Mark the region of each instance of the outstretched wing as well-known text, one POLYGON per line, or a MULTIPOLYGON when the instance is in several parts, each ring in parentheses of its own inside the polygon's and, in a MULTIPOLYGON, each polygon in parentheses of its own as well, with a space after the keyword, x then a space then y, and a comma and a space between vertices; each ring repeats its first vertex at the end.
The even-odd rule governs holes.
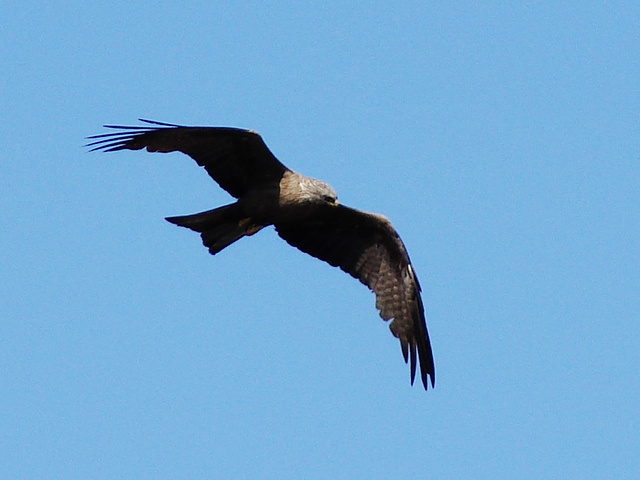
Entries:
POLYGON ((431 347, 426 325, 419 283, 411 265, 408 254, 401 239, 389 221, 383 216, 364 212, 340 205, 336 206, 326 205, 301 221, 274 224, 278 234, 291 245, 348 273, 369 287, 376 294, 376 306, 384 320, 391 320, 390 329, 400 342, 405 362, 410 361, 412 385, 415 378, 417 360, 419 360, 422 383, 427 390, 429 381, 434 387, 435 371, 431 347))
POLYGON ((95 147, 91 150, 115 151, 124 149, 137 150, 145 148, 150 152, 165 152, 181 151, 196 160, 222 188, 238 199, 251 189, 267 185, 278 185, 280 178, 288 170, 270 151, 259 134, 255 131, 226 127, 189 127, 144 120, 140 120, 154 126, 127 126, 105 125, 106 128, 120 129, 119 132, 97 135, 87 138, 96 140, 86 146, 95 147))

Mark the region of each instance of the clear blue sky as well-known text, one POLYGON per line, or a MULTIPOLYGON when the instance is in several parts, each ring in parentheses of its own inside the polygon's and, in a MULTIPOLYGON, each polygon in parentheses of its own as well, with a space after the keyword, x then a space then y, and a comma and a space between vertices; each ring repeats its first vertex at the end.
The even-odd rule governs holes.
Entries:
POLYGON ((638 479, 640 475, 640 8, 639 2, 392 2, 32 2, 0 5, 1 160, 0 165, 0 466, 1 479, 410 479, 638 479), (386 214, 402 234, 422 283, 437 372, 435 391, 412 387, 397 343, 375 311, 373 295, 351 277, 288 246, 268 229, 211 257, 196 234, 169 224, 162 218, 214 208, 231 200, 189 157, 138 152, 86 153, 83 137, 103 132, 102 123, 135 124, 138 117, 191 125, 232 125, 260 130, 274 153, 292 169, 330 182, 346 205, 386 214))

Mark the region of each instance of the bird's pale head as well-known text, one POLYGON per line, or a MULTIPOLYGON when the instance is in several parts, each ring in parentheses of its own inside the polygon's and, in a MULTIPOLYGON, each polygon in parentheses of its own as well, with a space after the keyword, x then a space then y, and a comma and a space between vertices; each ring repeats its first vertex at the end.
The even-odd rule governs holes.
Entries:
POLYGON ((300 176, 300 192, 301 194, 307 202, 320 203, 324 203, 332 205, 337 205, 338 203, 337 194, 333 188, 325 182, 309 177, 300 176))

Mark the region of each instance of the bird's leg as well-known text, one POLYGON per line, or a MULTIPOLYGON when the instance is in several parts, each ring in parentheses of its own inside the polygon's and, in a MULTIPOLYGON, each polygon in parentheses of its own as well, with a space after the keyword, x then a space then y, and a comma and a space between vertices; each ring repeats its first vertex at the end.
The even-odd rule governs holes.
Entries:
POLYGON ((245 235, 249 236, 254 234, 261 230, 261 229, 265 227, 261 225, 254 225, 250 223, 252 222, 251 218, 245 218, 240 221, 238 225, 243 228, 247 227, 246 228, 245 231, 245 235))

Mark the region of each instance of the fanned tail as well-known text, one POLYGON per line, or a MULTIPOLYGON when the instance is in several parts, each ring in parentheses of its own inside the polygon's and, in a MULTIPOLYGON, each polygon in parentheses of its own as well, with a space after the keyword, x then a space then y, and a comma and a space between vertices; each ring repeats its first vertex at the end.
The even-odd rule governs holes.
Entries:
POLYGON ((171 217, 165 219, 171 223, 187 228, 200 233, 204 245, 208 248, 210 253, 214 255, 244 236, 253 234, 261 228, 252 224, 251 219, 243 217, 241 210, 236 203, 207 211, 191 215, 171 217))

